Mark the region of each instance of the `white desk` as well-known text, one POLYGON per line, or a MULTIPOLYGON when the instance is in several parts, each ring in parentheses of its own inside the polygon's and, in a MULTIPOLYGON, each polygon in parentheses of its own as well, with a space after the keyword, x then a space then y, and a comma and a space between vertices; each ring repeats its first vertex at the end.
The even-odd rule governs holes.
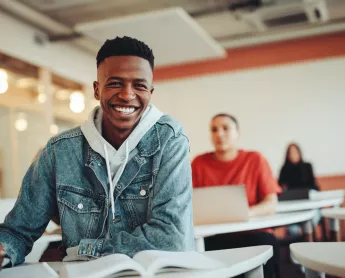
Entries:
POLYGON ((341 220, 345 220, 345 208, 332 208, 328 209, 322 209, 321 211, 321 215, 326 218, 328 218, 331 229, 331 233, 333 233, 333 235, 331 235, 333 240, 337 241, 341 241, 340 229, 340 225, 339 221, 341 220))
MULTIPOLYGON (((205 255, 222 262, 227 266, 223 268, 210 270, 185 271, 158 274, 156 277, 163 278, 212 278, 216 277, 221 278, 233 277, 244 273, 246 278, 264 278, 262 266, 273 256, 273 250, 272 246, 258 246, 242 248, 205 252, 204 255, 205 255)), ((22 278, 27 277, 25 270, 21 271, 21 267, 25 265, 20 265, 14 268, 8 270, 12 271, 16 270, 15 277, 18 278, 22 278)), ((63 262, 51 262, 47 263, 57 272, 60 271, 64 264, 70 264, 63 262)), ((6 274, 6 269, 0 272, 0 278, 4 278, 10 274, 6 274)), ((46 278, 44 277, 34 277, 37 278, 46 278)), ((130 276, 133 277, 140 277, 138 276, 130 276)))
POLYGON ((204 241, 204 237, 218 234, 231 233, 252 230, 281 226, 298 223, 305 223, 305 231, 310 234, 311 225, 309 221, 315 216, 315 210, 308 210, 310 211, 294 212, 274 215, 270 216, 260 217, 255 217, 250 219, 246 222, 241 222, 220 224, 204 225, 195 226, 194 228, 196 249, 198 252, 202 252, 205 250, 204 241))
MULTIPOLYGON (((229 267, 214 270, 198 271, 177 272, 167 273, 163 273, 155 276, 161 278, 215 278, 213 277, 222 278, 233 277, 245 273, 245 278, 264 278, 262 266, 273 256, 273 251, 272 246, 255 246, 253 247, 249 247, 205 252, 204 254, 210 257, 225 263, 229 267)), ((51 262, 53 263, 48 263, 53 269, 58 271, 64 263, 58 262, 51 262)), ((138 276, 130 276, 133 277, 140 277, 138 276)))
POLYGON ((306 278, 313 278, 320 277, 321 272, 321 277, 325 277, 324 274, 325 273, 336 276, 345 277, 345 243, 339 242, 333 243, 335 242, 325 243, 322 242, 318 243, 295 243, 290 245, 291 256, 299 263, 306 267, 306 278))
MULTIPOLYGON (((276 212, 284 212, 301 211, 315 209, 320 209, 326 207, 331 207, 335 208, 340 206, 344 201, 343 190, 336 190, 331 192, 331 193, 339 195, 339 197, 326 199, 314 200, 307 200, 285 201, 279 201, 276 212)), ((338 219, 329 218, 329 226, 331 233, 331 240, 339 240, 339 233, 340 227, 338 219)), ((319 197, 323 197, 320 194, 319 197)))
POLYGON ((336 198, 320 200, 306 200, 286 201, 282 201, 278 202, 278 203, 276 211, 279 213, 284 212, 290 212, 307 210, 324 208, 325 207, 335 207, 339 206, 343 203, 344 199, 343 197, 340 197, 336 198))
POLYGON ((322 209, 321 212, 322 216, 324 217, 336 219, 341 220, 345 220, 345 208, 332 208, 330 209, 322 209))

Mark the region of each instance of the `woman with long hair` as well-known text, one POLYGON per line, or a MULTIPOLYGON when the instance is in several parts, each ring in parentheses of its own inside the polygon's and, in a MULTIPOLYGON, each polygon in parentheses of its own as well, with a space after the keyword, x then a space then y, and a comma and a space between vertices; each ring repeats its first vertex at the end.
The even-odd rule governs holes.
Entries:
POLYGON ((315 181, 312 165, 310 163, 304 162, 301 150, 299 146, 295 142, 288 145, 285 158, 285 162, 280 172, 279 179, 279 183, 282 187, 282 188, 286 190, 291 189, 312 189, 319 190, 319 189, 315 181))
MULTIPOLYGON (((287 148, 285 157, 285 161, 280 172, 279 179, 279 183, 284 190, 309 189, 319 190, 319 188, 315 181, 315 177, 313 171, 312 165, 309 163, 304 161, 303 158, 301 148, 295 143, 290 143, 287 148)), ((287 226, 287 231, 290 236, 295 236, 300 235, 300 225, 296 224, 287 226)), ((312 220, 314 228, 320 222, 321 218, 321 214, 318 212, 312 220)), ((325 238, 325 227, 322 221, 321 221, 323 233, 323 237, 325 238)))

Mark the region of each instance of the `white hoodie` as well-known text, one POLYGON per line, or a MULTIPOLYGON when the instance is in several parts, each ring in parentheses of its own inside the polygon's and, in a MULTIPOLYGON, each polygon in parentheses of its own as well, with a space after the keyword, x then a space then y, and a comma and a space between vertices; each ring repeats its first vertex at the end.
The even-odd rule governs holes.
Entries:
POLYGON ((91 112, 88 119, 81 127, 83 133, 91 148, 102 156, 106 161, 109 186, 109 194, 112 210, 112 217, 115 218, 114 190, 122 174, 127 163, 130 152, 135 148, 142 138, 161 117, 164 114, 156 108, 153 104, 149 104, 143 114, 138 124, 129 136, 123 143, 118 150, 117 150, 102 137, 102 121, 103 113, 102 109, 98 106, 91 112))

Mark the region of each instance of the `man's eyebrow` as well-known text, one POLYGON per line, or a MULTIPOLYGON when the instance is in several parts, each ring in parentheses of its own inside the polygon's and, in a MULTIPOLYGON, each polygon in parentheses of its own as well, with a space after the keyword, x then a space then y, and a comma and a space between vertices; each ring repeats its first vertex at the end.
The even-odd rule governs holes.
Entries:
MULTIPOLYGON (((116 76, 112 76, 108 78, 106 82, 113 81, 124 81, 125 79, 121 77, 116 76)), ((134 78, 134 81, 136 82, 140 82, 147 83, 148 85, 148 81, 144 78, 134 78)))
POLYGON ((107 82, 113 80, 125 81, 124 80, 124 79, 120 77, 116 76, 112 76, 108 78, 107 81, 107 82))
POLYGON ((148 84, 148 81, 144 78, 138 78, 134 79, 134 81, 139 82, 143 82, 148 84))

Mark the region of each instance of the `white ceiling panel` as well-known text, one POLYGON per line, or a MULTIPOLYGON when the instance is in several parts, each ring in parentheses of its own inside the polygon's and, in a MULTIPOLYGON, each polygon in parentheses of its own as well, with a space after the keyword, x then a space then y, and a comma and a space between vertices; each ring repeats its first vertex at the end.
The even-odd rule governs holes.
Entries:
POLYGON ((127 36, 134 37, 147 43, 153 50, 156 60, 156 65, 168 65, 213 58, 226 56, 226 52, 220 45, 181 8, 173 8, 171 9, 124 17, 117 19, 109 19, 101 21, 80 24, 76 25, 75 29, 96 41, 101 45, 106 39, 110 39, 119 36, 127 36))
POLYGON ((251 24, 243 19, 237 18, 235 14, 228 11, 224 11, 214 14, 214 13, 210 15, 196 18, 196 20, 211 36, 215 38, 219 38, 227 36, 231 36, 241 34, 250 33, 258 30, 251 24))

